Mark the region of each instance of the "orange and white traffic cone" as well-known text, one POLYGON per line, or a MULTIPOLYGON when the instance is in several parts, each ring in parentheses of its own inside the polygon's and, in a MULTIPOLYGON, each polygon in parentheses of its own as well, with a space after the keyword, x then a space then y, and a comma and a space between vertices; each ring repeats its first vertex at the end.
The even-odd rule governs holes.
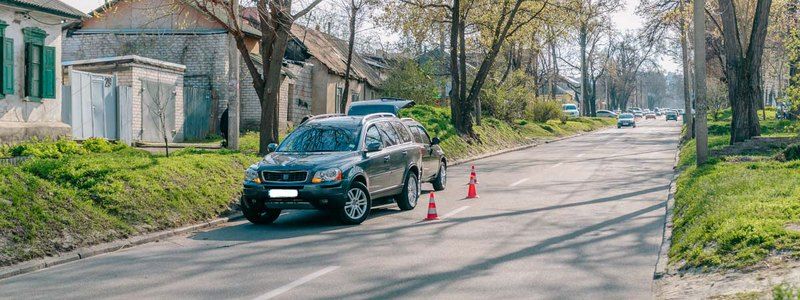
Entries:
POLYGON ((427 221, 432 220, 439 220, 438 215, 436 210, 435 197, 433 192, 429 192, 429 203, 427 217, 423 220, 427 221))
POLYGON ((471 167, 471 171, 470 175, 473 179, 474 177, 474 183, 477 184, 478 184, 477 173, 476 175, 475 167, 473 164, 471 167))
POLYGON ((475 177, 471 176, 470 177, 470 181, 468 187, 468 193, 466 198, 464 199, 468 199, 479 198, 478 193, 477 195, 476 181, 475 177))

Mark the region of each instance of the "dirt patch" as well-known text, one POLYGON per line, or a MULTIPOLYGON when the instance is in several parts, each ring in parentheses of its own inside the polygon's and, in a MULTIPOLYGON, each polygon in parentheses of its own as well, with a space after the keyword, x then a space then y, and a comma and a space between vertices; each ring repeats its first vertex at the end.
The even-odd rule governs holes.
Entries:
POLYGON ((772 155, 785 148, 792 143, 800 142, 800 138, 796 137, 755 137, 747 141, 730 145, 720 149, 716 149, 711 151, 712 156, 718 157, 733 156, 748 156, 757 155, 762 156, 766 154, 768 155, 772 155))
POLYGON ((670 273, 655 282, 655 299, 772 299, 772 290, 774 286, 785 283, 796 286, 800 285, 800 261, 786 256, 775 256, 756 267, 743 270, 732 270, 707 272, 691 271, 670 273))

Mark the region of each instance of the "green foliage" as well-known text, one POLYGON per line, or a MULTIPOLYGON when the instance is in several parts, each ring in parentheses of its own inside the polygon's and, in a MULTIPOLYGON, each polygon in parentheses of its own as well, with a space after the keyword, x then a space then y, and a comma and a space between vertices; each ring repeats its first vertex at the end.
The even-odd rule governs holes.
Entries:
POLYGON ((387 79, 382 83, 381 87, 384 96, 388 97, 403 98, 413 100, 419 104, 435 104, 437 99, 441 99, 443 95, 439 95, 444 84, 443 79, 436 77, 430 65, 419 66, 414 60, 402 60, 390 70, 387 79))
POLYGON ((481 92, 481 96, 482 114, 510 122, 516 119, 527 118, 526 113, 534 100, 533 94, 529 92, 531 89, 529 86, 530 78, 521 70, 513 72, 509 75, 506 81, 501 84, 491 81, 487 82, 481 92))
POLYGON ((6 157, 29 156, 39 158, 60 158, 66 155, 83 155, 89 153, 107 153, 129 148, 124 144, 116 142, 111 142, 104 139, 94 138, 90 138, 82 144, 66 139, 62 139, 54 141, 50 140, 32 140, 13 145, 6 145, 0 148, 0 155, 6 157))
POLYGON ((772 291, 773 299, 778 300, 800 300, 800 287, 795 286, 787 283, 782 283, 773 287, 772 291))
POLYGON ((112 144, 108 140, 100 138, 89 138, 83 142, 82 146, 87 150, 94 153, 109 153, 113 151, 112 144))
POLYGON ((565 117, 566 117, 563 113, 560 102, 555 101, 541 100, 534 102, 532 110, 532 116, 531 116, 534 121, 543 123, 552 120, 560 120, 565 117))
POLYGON ((790 145, 782 151, 779 154, 777 158, 778 160, 783 161, 800 160, 800 143, 795 143, 790 145))

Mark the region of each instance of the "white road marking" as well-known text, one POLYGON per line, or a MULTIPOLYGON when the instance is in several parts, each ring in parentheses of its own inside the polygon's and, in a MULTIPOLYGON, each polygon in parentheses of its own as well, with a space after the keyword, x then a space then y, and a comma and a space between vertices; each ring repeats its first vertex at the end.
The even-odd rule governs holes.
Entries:
POLYGON ((339 268, 339 266, 330 266, 323 269, 305 276, 279 288, 271 291, 254 299, 257 300, 264 300, 271 299, 280 295, 290 290, 299 286, 333 271, 339 268))
POLYGON ((529 180, 529 178, 524 178, 522 179, 517 181, 509 185, 509 187, 513 187, 525 182, 529 180))
POLYGON ((440 220, 445 219, 454 215, 471 207, 469 206, 463 206, 461 207, 449 212, 446 214, 440 217, 440 220))
POLYGON ((559 163, 557 164, 550 167, 551 168, 553 168, 561 166, 563 163, 559 163))
POLYGON ((582 157, 586 154, 584 153, 582 153, 576 156, 579 158, 582 157))

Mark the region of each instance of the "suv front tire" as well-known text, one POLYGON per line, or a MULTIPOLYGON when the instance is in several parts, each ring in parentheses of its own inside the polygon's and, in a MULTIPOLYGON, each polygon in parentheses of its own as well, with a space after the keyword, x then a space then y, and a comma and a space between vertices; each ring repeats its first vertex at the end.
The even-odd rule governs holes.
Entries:
POLYGON ((356 225, 361 223, 366 220, 369 215, 371 208, 371 199, 366 186, 359 182, 352 182, 350 187, 345 195, 345 202, 343 206, 337 209, 336 214, 338 218, 342 223, 350 225, 356 225))
POLYGON ((251 199, 249 199, 244 196, 240 197, 240 203, 241 209, 243 214, 247 220, 254 224, 264 225, 273 223, 281 214, 281 209, 274 209, 264 208, 263 205, 259 205, 259 201, 251 199), (263 206, 260 209, 259 206, 263 206))

